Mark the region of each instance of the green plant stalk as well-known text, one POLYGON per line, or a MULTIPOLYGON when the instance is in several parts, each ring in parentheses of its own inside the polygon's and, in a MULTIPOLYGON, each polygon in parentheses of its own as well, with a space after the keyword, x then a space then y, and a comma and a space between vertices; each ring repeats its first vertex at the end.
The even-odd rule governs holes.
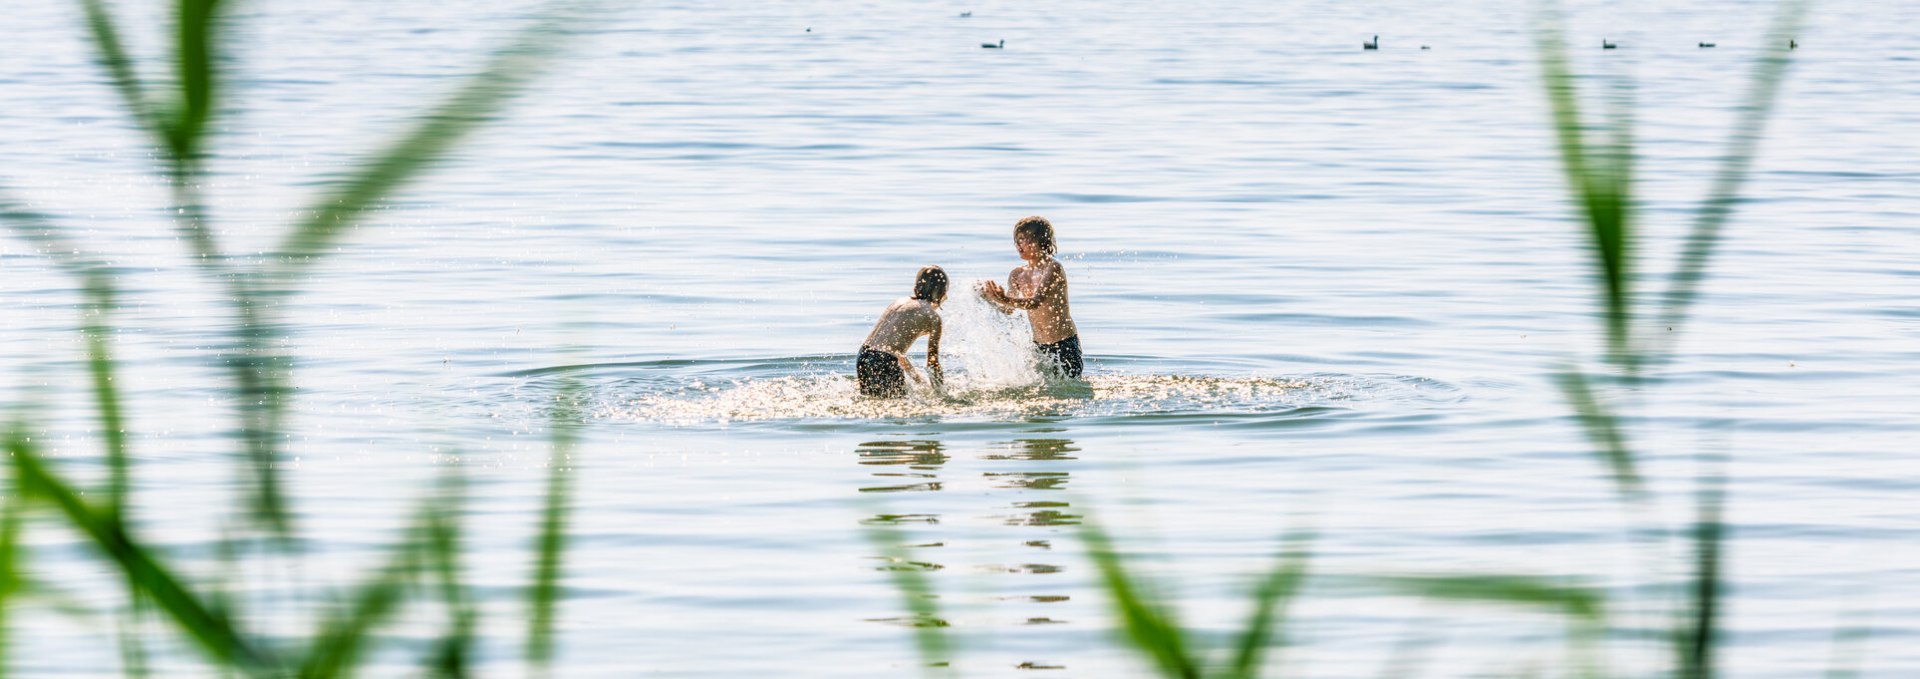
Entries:
POLYGON ((1255 606, 1235 647, 1235 653, 1224 676, 1228 679, 1258 679, 1265 662, 1265 652, 1270 645, 1286 646, 1286 637, 1277 631, 1285 628, 1287 605, 1294 599, 1307 575, 1311 553, 1307 547, 1311 537, 1301 535, 1289 539, 1290 546, 1280 557, 1275 566, 1262 581, 1254 594, 1255 606))
POLYGON ((1162 675, 1171 679, 1197 679, 1201 676, 1200 667, 1188 648, 1190 644, 1172 612, 1127 571, 1125 560, 1115 549, 1111 540, 1089 516, 1080 526, 1080 535, 1123 624, 1126 637, 1135 648, 1147 655, 1162 675))
POLYGON ((1702 481, 1696 502, 1697 516, 1692 533, 1695 552, 1695 569, 1690 585, 1688 614, 1677 633, 1675 646, 1680 655, 1678 663, 1680 679, 1711 679, 1716 676, 1715 652, 1717 647, 1719 615, 1723 588, 1722 551, 1726 530, 1723 520, 1724 495, 1724 478, 1716 476, 1702 481))
POLYGON ((1388 578, 1384 582, 1390 586, 1414 594, 1435 599, 1509 604, 1553 612, 1567 617, 1570 622, 1568 637, 1584 676, 1594 677, 1603 675, 1591 652, 1606 626, 1606 610, 1604 597, 1592 588, 1575 584, 1566 584, 1532 576, 1488 575, 1420 576, 1388 578))
POLYGON ((1563 393, 1575 410, 1577 418, 1609 472, 1620 501, 1629 505, 1637 505, 1645 501, 1646 493, 1638 467, 1637 459, 1617 418, 1599 400, 1583 373, 1574 368, 1568 367, 1557 374, 1557 381, 1563 393))
MULTIPOLYGON (((1678 265, 1669 278, 1659 325, 1673 330, 1655 353, 1657 359, 1665 360, 1687 318, 1717 249, 1723 227, 1731 217, 1774 108, 1790 62, 1791 50, 1772 50, 1764 53, 1755 65, 1742 106, 1709 192, 1697 210, 1694 222, 1681 251, 1678 265)), ((1782 0, 1767 37, 1767 44, 1777 45, 1795 35, 1803 24, 1811 4, 1810 0, 1782 0)))
POLYGON ((541 674, 548 673, 554 650, 553 633, 560 593, 561 565, 567 541, 566 522, 570 506, 571 454, 578 438, 579 414, 575 408, 579 386, 569 379, 560 388, 550 423, 551 453, 540 531, 535 543, 536 558, 532 583, 527 592, 529 613, 527 640, 527 657, 534 670, 541 674))
POLYGON ((430 548, 432 525, 439 520, 431 499, 404 532, 400 542, 392 548, 388 563, 372 572, 350 598, 352 605, 344 613, 326 622, 310 646, 297 674, 302 679, 328 679, 354 675, 354 670, 370 653, 373 642, 371 632, 396 614, 406 602, 409 587, 427 565, 428 556, 424 552, 430 548))
POLYGON ((434 652, 429 656, 426 670, 430 676, 448 679, 468 677, 480 615, 465 580, 461 562, 461 525, 452 513, 463 504, 464 492, 456 471, 449 474, 448 487, 454 491, 443 495, 451 506, 434 510, 428 526, 428 555, 443 603, 452 626, 437 644, 434 652))
POLYGON ((181 91, 169 131, 173 158, 190 162, 200 157, 205 128, 215 113, 218 102, 219 80, 216 68, 218 47, 222 36, 218 26, 221 0, 178 0, 176 20, 176 75, 181 91))
POLYGON ((1623 110, 1616 111, 1611 137, 1603 143, 1608 152, 1595 155, 1584 138, 1585 129, 1567 59, 1557 3, 1548 3, 1550 17, 1541 25, 1537 46, 1561 160, 1581 213, 1595 261, 1596 272, 1604 293, 1608 356, 1614 363, 1631 368, 1636 362, 1631 331, 1633 314, 1632 293, 1634 242, 1631 217, 1631 117, 1623 110))
POLYGON ((209 607, 147 549, 138 543, 115 517, 90 507, 68 486, 43 465, 36 448, 17 427, 9 435, 5 444, 13 460, 16 492, 28 498, 44 500, 61 510, 71 524, 87 536, 101 554, 118 565, 159 608, 173 619, 180 630, 218 665, 232 665, 254 676, 269 676, 278 664, 266 650, 250 642, 221 610, 209 607))
MULTIPOLYGON (((903 602, 915 621, 912 628, 924 673, 928 676, 955 676, 952 667, 954 649, 946 632, 947 625, 942 617, 935 588, 923 572, 916 568, 887 568, 888 573, 896 590, 900 592, 903 602)), ((910 559, 895 531, 888 531, 871 526, 866 532, 869 542, 891 563, 908 563, 910 559)))
POLYGON ((4 679, 8 675, 9 641, 9 613, 16 596, 22 589, 22 569, 20 563, 21 498, 17 489, 10 489, 0 511, 0 679, 4 679))

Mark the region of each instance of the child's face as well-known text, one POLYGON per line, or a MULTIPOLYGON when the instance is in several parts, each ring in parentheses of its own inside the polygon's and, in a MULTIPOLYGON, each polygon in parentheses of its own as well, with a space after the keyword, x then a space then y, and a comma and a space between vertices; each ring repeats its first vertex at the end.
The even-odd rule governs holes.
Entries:
POLYGON ((1017 251, 1021 257, 1026 260, 1036 260, 1040 258, 1041 254, 1039 246, 1031 239, 1022 234, 1016 234, 1014 239, 1017 251))

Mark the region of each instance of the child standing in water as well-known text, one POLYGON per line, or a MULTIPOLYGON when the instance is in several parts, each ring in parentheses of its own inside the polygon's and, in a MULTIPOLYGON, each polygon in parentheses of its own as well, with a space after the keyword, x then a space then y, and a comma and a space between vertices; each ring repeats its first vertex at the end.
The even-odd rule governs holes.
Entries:
POLYGON ((914 368, 906 353, 921 335, 927 336, 927 370, 931 377, 931 386, 937 389, 943 384, 943 374, 939 359, 939 344, 942 332, 942 321, 937 309, 947 296, 948 276, 939 266, 926 266, 918 271, 912 297, 897 299, 888 306, 861 347, 856 364, 857 381, 861 395, 890 398, 903 396, 907 393, 906 377, 911 376, 916 382, 927 383, 914 368))
POLYGON ((982 295, 1006 313, 1019 308, 1027 311, 1037 352, 1043 367, 1065 377, 1080 378, 1085 368, 1076 326, 1069 313, 1068 284, 1062 264, 1053 257, 1057 250, 1053 228, 1045 218, 1032 216, 1019 220, 1014 229, 1014 242, 1019 255, 1027 263, 1012 270, 1005 290, 991 280, 982 287, 982 295))

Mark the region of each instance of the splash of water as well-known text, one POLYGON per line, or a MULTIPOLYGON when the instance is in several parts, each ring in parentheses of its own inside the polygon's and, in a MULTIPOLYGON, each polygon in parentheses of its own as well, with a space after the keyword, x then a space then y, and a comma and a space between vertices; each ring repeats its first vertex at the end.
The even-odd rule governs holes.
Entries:
POLYGON ((983 279, 972 279, 957 286, 940 308, 943 324, 942 358, 952 388, 961 392, 1033 386, 1043 382, 1032 347, 1030 330, 1023 316, 1002 312, 984 299, 979 290, 987 282, 983 279))

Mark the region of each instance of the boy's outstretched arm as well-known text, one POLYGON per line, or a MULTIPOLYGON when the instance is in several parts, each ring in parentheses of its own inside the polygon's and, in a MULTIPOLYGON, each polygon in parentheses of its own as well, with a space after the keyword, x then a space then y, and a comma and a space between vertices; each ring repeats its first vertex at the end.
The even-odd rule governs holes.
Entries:
POLYGON ((1006 297, 1003 289, 995 281, 983 281, 978 288, 981 297, 1003 314, 1009 314, 1015 309, 1006 302, 1006 297))
POLYGON ((1033 295, 1026 297, 1016 297, 1009 294, 1002 289, 995 283, 989 282, 987 291, 988 299, 997 305, 1007 309, 1034 309, 1045 303, 1053 286, 1051 280, 1047 285, 1042 285, 1033 295))

